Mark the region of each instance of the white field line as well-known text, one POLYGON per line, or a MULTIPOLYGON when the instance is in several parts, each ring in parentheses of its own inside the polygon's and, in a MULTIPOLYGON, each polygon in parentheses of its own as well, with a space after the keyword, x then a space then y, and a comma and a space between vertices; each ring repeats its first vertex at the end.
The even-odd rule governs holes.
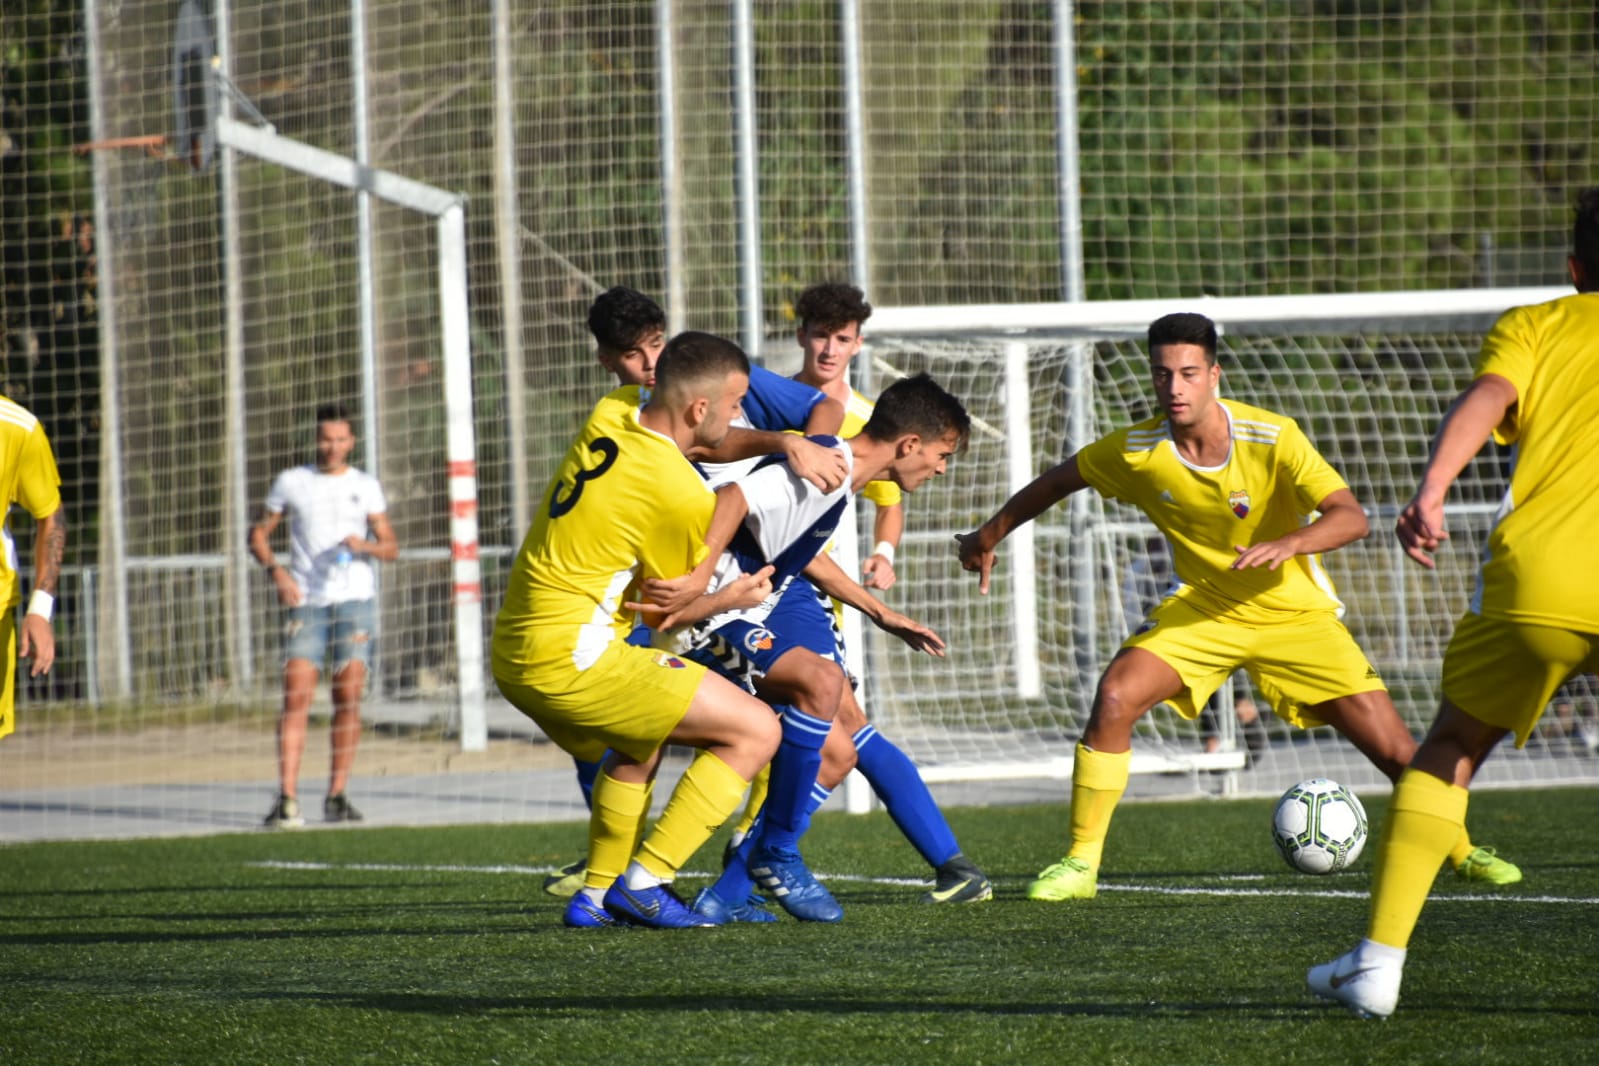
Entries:
MULTIPOLYGON (((430 872, 499 875, 540 876, 556 871, 555 865, 492 865, 478 866, 451 864, 341 863, 266 860, 246 864, 254 868, 314 871, 430 872)), ((1174 896, 1334 898, 1367 898, 1370 893, 1364 890, 1225 887, 1191 887, 1100 881, 1100 892, 1127 892, 1174 896)), ((1429 902, 1498 903, 1599 906, 1599 897, 1531 896, 1487 893, 1429 895, 1429 902)), ((931 879, 872 877, 857 875, 818 873, 817 877, 824 881, 863 883, 899 887, 926 887, 931 879)), ((682 870, 681 877, 714 879, 719 873, 682 870)), ((1239 875, 1220 879, 1235 881, 1260 880, 1259 875, 1239 875)))

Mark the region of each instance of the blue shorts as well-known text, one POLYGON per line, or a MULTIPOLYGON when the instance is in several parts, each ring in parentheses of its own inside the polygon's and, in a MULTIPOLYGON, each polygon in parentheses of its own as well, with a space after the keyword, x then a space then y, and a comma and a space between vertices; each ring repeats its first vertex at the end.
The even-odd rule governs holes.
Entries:
POLYGON ((289 609, 284 635, 286 660, 301 659, 309 661, 321 670, 331 650, 334 674, 340 672, 346 665, 357 662, 365 667, 370 665, 372 640, 376 616, 375 600, 369 599, 322 606, 301 605, 289 609))
POLYGON ((805 648, 847 670, 834 623, 834 616, 809 582, 796 577, 784 591, 764 623, 731 621, 710 632, 708 641, 687 653, 685 657, 700 663, 753 692, 755 683, 785 654, 795 648, 805 648))

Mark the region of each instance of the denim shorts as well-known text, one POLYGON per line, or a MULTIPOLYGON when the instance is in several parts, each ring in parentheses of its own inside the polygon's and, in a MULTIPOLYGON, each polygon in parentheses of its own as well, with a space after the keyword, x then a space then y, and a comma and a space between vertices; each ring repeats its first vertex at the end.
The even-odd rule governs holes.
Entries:
POLYGON ((320 606, 302 605, 290 608, 284 632, 285 659, 306 659, 321 669, 331 650, 334 673, 353 661, 370 666, 372 638, 375 622, 375 600, 369 599, 320 606))

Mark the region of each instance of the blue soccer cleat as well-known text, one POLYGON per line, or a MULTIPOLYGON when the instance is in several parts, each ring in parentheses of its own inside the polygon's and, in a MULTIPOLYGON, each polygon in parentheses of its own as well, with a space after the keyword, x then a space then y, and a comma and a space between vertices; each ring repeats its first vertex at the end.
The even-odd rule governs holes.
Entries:
POLYGON ((760 924, 777 922, 777 916, 748 900, 729 905, 716 893, 713 887, 707 887, 700 892, 693 904, 693 911, 719 925, 742 923, 760 924))
POLYGON ((604 898, 605 909, 611 916, 624 923, 654 928, 688 928, 713 926, 717 923, 687 907, 667 885, 660 885, 638 890, 629 889, 624 879, 618 879, 607 892, 604 898))
POLYGON ((614 927, 619 924, 618 920, 608 913, 603 906, 594 903, 584 894, 580 892, 571 897, 563 913, 563 924, 571 928, 591 928, 614 927))
POLYGON ((840 922, 843 916, 842 908, 824 886, 816 880, 797 853, 775 849, 757 848, 751 853, 748 869, 756 884, 770 893, 784 910, 798 920, 831 923, 840 922))

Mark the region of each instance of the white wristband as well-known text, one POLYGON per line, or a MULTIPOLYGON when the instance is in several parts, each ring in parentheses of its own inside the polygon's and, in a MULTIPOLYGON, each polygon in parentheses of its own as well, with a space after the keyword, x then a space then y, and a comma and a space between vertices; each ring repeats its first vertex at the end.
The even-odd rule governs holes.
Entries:
POLYGON ((52 618, 55 599, 51 594, 42 590, 36 589, 31 594, 27 613, 31 615, 40 615, 48 622, 52 618))
POLYGON ((889 542, 885 541, 878 541, 874 548, 872 554, 883 556, 892 566, 895 556, 895 546, 889 542))

